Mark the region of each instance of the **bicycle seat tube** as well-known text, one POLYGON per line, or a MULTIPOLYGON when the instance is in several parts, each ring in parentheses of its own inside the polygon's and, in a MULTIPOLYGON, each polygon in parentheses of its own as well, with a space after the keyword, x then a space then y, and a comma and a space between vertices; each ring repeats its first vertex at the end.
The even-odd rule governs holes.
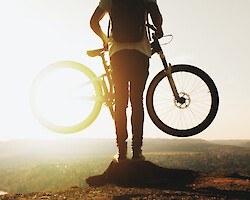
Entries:
POLYGON ((106 76, 108 80, 110 88, 110 92, 113 92, 113 86, 114 86, 112 78, 111 69, 109 65, 108 65, 106 60, 105 57, 104 52, 100 54, 100 55, 102 59, 103 64, 106 74, 106 76))
POLYGON ((112 73, 110 65, 108 65, 106 60, 105 57, 104 53, 103 51, 100 55, 102 59, 103 65, 106 73, 101 76, 103 95, 104 93, 104 102, 109 109, 112 117, 114 120, 114 111, 113 107, 114 103, 114 86, 112 78, 112 73), (109 91, 108 89, 108 85, 106 84, 109 84, 109 91), (107 77, 106 81, 105 78, 105 77, 107 77))

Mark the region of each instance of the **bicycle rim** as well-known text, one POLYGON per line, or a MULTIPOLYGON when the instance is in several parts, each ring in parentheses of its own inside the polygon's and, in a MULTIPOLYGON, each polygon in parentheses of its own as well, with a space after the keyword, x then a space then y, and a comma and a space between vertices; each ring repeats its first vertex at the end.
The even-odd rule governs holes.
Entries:
POLYGON ((62 61, 50 65, 39 73, 32 84, 31 93, 31 105, 33 113, 39 122, 45 127, 55 132, 62 133, 74 133, 82 130, 88 127, 96 118, 101 110, 102 102, 102 91, 100 83, 95 74, 87 67, 79 63, 71 61, 62 61))
POLYGON ((153 80, 150 85, 147 94, 147 107, 150 117, 156 126, 165 132, 173 136, 184 137, 191 136, 199 133, 209 126, 215 117, 218 109, 219 100, 217 88, 211 78, 203 71, 193 66, 187 65, 177 65, 172 67, 172 76, 176 85, 179 96, 185 98, 185 103, 181 104, 176 101, 173 95, 168 79, 163 69, 153 80))

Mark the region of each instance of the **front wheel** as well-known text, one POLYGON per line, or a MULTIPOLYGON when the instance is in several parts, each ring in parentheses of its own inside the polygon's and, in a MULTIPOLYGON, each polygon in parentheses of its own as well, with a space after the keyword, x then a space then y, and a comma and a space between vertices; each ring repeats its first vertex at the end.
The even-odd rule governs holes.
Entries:
POLYGON ((176 100, 171 89, 166 72, 164 70, 158 73, 152 81, 147 92, 146 102, 147 100, 147 109, 150 117, 156 126, 163 131, 171 135, 181 137, 188 137, 199 133, 208 127, 212 122, 215 117, 218 110, 219 100, 217 89, 212 79, 202 70, 196 67, 188 65, 176 65, 172 67, 172 76, 176 86, 179 96, 184 101, 180 102, 176 100))
POLYGON ((102 102, 102 89, 98 77, 87 67, 79 63, 71 61, 62 61, 50 65, 39 73, 32 84, 31 93, 31 104, 33 113, 40 123, 47 128, 55 132, 62 133, 72 133, 80 131, 89 126, 96 118, 101 110, 102 102))

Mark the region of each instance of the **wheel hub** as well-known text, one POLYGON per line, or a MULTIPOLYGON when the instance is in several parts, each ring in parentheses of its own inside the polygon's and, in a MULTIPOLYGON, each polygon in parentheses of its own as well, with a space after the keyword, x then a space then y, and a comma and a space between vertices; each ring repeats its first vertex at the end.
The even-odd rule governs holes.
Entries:
POLYGON ((180 92, 179 95, 180 99, 178 100, 174 99, 175 106, 179 108, 179 109, 183 109, 188 107, 189 106, 191 101, 190 97, 187 93, 183 92, 180 92))

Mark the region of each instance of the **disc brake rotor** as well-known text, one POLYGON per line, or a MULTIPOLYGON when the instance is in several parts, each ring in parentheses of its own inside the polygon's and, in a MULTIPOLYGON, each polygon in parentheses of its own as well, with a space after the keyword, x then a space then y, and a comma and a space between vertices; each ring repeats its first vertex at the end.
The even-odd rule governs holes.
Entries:
POLYGON ((180 92, 179 95, 180 98, 185 100, 183 103, 179 102, 175 99, 174 98, 174 103, 176 107, 180 109, 184 109, 188 107, 189 106, 191 101, 190 97, 187 93, 183 92, 180 92))

